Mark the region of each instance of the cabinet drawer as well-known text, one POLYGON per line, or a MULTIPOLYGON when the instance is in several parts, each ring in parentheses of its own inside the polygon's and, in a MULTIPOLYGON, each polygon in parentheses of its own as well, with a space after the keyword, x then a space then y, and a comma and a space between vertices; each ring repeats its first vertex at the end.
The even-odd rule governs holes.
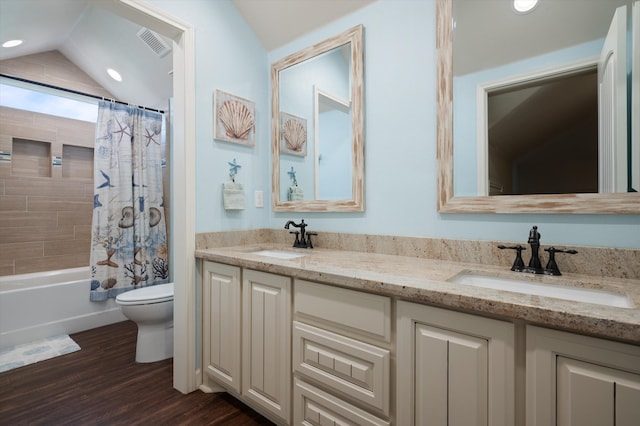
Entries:
POLYGON ((328 424, 335 425, 390 426, 390 422, 378 418, 319 389, 303 381, 296 379, 294 386, 294 424, 299 425, 324 425, 328 424))
POLYGON ((352 398, 378 410, 385 415, 389 416, 390 362, 390 354, 387 350, 337 334, 301 323, 294 321, 293 340, 293 359, 294 371, 298 372, 326 385, 347 397, 352 398))
POLYGON ((357 291, 315 283, 303 280, 295 280, 294 307, 295 313, 329 322, 340 327, 344 327, 390 342, 390 325, 391 301, 389 297, 375 295, 357 291))

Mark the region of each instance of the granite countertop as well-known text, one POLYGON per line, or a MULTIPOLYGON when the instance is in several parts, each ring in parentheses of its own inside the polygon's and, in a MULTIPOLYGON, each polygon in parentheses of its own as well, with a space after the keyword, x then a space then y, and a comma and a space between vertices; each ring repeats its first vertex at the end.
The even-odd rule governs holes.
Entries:
POLYGON ((224 263, 359 290, 491 316, 522 320, 528 323, 627 342, 640 345, 640 280, 595 277, 576 274, 567 274, 557 277, 510 272, 509 266, 499 267, 477 264, 445 261, 404 256, 324 249, 296 249, 286 245, 268 244, 257 244, 196 250, 196 258, 224 263), (457 275, 466 272, 471 272, 506 278, 523 279, 550 284, 605 290, 627 296, 634 304, 634 308, 622 308, 527 294, 469 286, 447 281, 457 275), (267 249, 299 253, 305 256, 291 259, 283 259, 258 255, 252 252, 267 249))

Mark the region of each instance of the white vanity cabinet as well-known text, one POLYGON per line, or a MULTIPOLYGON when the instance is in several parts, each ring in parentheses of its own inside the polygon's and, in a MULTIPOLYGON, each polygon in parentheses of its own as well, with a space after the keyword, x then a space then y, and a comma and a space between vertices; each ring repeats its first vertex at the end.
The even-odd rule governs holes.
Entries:
POLYGON ((203 345, 204 385, 211 388, 220 385, 272 419, 284 424, 290 424, 291 399, 291 278, 283 276, 212 262, 204 261, 203 266, 203 345))
POLYGON ((636 346, 532 326, 527 328, 527 425, 588 426, 635 426, 640 424, 640 347, 636 346))
POLYGON ((295 425, 390 425, 391 374, 391 298, 297 279, 294 284, 293 360, 294 380, 294 401, 293 416, 295 425))
POLYGON ((415 425, 470 426, 475 425, 506 426, 515 424, 515 379, 514 346, 515 334, 514 325, 510 323, 409 302, 399 301, 397 305, 397 341, 396 416, 398 425, 415 425))

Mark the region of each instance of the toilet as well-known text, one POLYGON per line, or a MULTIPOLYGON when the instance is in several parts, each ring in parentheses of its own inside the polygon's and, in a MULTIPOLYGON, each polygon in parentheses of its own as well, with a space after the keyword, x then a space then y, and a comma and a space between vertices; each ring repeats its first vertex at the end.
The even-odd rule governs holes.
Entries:
POLYGON ((145 287, 119 294, 116 298, 116 302, 120 307, 124 316, 136 323, 138 328, 136 352, 136 363, 148 363, 162 360, 173 357, 173 309, 174 283, 169 283, 145 287))

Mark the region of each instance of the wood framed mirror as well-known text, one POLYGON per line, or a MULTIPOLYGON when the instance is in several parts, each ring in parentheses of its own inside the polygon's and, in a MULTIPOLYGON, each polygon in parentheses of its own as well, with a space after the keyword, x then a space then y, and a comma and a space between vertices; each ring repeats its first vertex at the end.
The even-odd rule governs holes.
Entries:
POLYGON ((272 64, 271 71, 271 113, 272 211, 302 212, 306 211, 355 212, 364 210, 364 151, 363 70, 364 66, 363 49, 363 26, 359 25, 340 34, 290 55, 272 64), (340 122, 330 128, 318 126, 340 122), (331 118, 334 113, 340 116, 331 118))
MULTIPOLYGON (((565 213, 588 214, 640 214, 640 193, 635 192, 613 193, 579 193, 489 196, 455 196, 454 191, 454 171, 453 58, 453 0, 437 0, 436 9, 437 89, 437 141, 438 193, 437 208, 440 213, 539 213, 556 214, 565 213)), ((471 120, 470 127, 477 124, 471 120)))

